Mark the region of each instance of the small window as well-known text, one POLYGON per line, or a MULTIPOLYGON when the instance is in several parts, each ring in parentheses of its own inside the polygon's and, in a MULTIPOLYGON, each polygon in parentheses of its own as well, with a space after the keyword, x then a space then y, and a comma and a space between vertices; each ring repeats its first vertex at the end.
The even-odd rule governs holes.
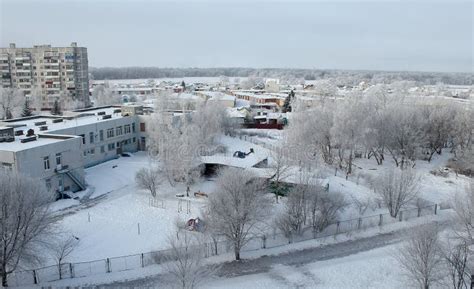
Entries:
POLYGON ((80 135, 82 138, 82 144, 86 144, 85 135, 84 134, 80 134, 80 135))
POLYGON ((123 126, 118 126, 116 129, 116 135, 119 136, 123 134, 122 127, 123 126))
POLYGON ((112 128, 110 129, 108 129, 107 132, 107 138, 111 138, 114 137, 114 129, 112 128))
POLYGON ((100 130, 99 133, 99 137, 100 141, 103 141, 104 139, 104 135, 103 130, 100 130))
POLYGON ((125 124, 124 129, 125 134, 132 132, 131 131, 130 125, 126 125, 125 124))
POLYGON ((136 129, 135 127, 135 123, 132 123, 132 132, 135 133, 136 129))
POLYGON ((140 130, 141 132, 145 132, 145 123, 140 123, 140 130))
POLYGON ((44 168, 45 170, 49 170, 50 169, 50 165, 49 156, 47 156, 43 158, 44 162, 44 168))
POLYGON ((132 140, 134 144, 136 141, 136 137, 132 137, 134 138, 132 140))
POLYGON ((100 152, 103 153, 105 152, 105 146, 102 145, 100 149, 100 152))
POLYGON ((95 133, 91 132, 90 131, 89 136, 90 143, 94 143, 94 134, 95 133))
POLYGON ((62 158, 62 154, 61 153, 57 153, 56 156, 56 165, 61 165, 62 158))

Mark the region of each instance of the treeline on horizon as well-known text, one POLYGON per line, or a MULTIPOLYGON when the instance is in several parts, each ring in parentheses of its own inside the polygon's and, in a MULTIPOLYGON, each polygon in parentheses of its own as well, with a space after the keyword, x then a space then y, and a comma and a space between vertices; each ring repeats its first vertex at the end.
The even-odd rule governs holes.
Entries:
POLYGON ((414 81, 422 84, 431 85, 439 83, 458 85, 473 85, 474 74, 470 73, 425 72, 393 71, 372 71, 305 69, 277 68, 240 68, 236 67, 220 68, 170 68, 148 67, 90 67, 91 78, 97 80, 132 79, 169 78, 196 77, 218 77, 222 76, 233 77, 266 77, 279 78, 285 80, 295 80, 299 79, 310 80, 325 79, 330 78, 339 79, 338 84, 349 85, 356 85, 362 81, 378 83, 389 83, 395 81, 414 81))

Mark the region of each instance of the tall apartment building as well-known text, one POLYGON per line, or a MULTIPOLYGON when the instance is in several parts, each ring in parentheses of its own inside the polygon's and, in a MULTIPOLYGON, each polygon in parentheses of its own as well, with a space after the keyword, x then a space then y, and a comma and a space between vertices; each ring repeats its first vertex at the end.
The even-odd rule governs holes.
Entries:
POLYGON ((40 98, 40 102, 36 99, 41 104, 43 109, 51 109, 55 100, 58 99, 63 102, 69 100, 75 100, 83 102, 86 107, 90 104, 89 95, 88 66, 87 48, 83 47, 78 47, 77 43, 73 42, 70 47, 51 47, 51 45, 39 45, 32 48, 18 48, 12 43, 9 48, 0 48, 0 86, 8 88, 16 88, 23 92, 25 96, 33 98, 40 98))

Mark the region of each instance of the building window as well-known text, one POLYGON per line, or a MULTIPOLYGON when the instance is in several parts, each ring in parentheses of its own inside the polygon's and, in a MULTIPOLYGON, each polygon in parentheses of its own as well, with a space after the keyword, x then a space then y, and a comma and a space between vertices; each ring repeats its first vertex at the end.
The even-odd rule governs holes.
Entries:
POLYGON ((103 141, 104 139, 104 134, 102 129, 101 131, 100 129, 99 134, 100 141, 103 141))
POLYGON ((86 150, 83 151, 83 156, 85 157, 87 154, 86 150))
POLYGON ((136 137, 132 137, 134 138, 132 140, 134 144, 136 141, 136 137))
POLYGON ((125 124, 124 129, 125 134, 132 132, 131 131, 130 125, 126 125, 125 124))
POLYGON ((115 137, 114 136, 114 129, 112 128, 110 129, 108 129, 107 132, 107 138, 115 137))
POLYGON ((50 168, 49 156, 47 156, 43 158, 44 162, 44 168, 45 170, 49 170, 50 168))
POLYGON ((90 143, 94 143, 94 134, 95 133, 91 132, 89 134, 90 143))
POLYGON ((112 143, 108 144, 108 150, 110 151, 115 149, 115 143, 112 143))
POLYGON ((140 123, 140 130, 141 132, 145 132, 145 123, 140 123))
POLYGON ((118 136, 123 134, 122 127, 123 126, 118 126, 116 129, 116 135, 118 136))
POLYGON ((90 154, 94 155, 95 153, 95 149, 93 148, 91 149, 90 150, 90 154))
POLYGON ((135 123, 132 123, 132 131, 134 134, 136 129, 135 128, 135 123))
POLYGON ((101 153, 104 153, 105 151, 105 147, 102 145, 100 149, 101 153))
POLYGON ((86 143, 85 136, 84 134, 80 134, 80 135, 82 138, 82 144, 85 144, 86 143))
POLYGON ((62 154, 61 153, 57 153, 56 156, 56 165, 61 165, 62 154))

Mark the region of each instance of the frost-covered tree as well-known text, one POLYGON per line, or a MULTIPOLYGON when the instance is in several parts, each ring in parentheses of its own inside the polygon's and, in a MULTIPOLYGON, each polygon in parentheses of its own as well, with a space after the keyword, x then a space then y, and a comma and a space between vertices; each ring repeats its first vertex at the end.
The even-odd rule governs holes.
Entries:
POLYGON ((4 88, 0 87, 0 119, 9 119, 17 117, 21 114, 24 101, 24 96, 19 90, 11 88, 4 88))
POLYGON ((209 196, 208 206, 207 210, 208 214, 206 221, 208 225, 213 227, 214 231, 224 236, 232 245, 234 249, 235 259, 240 261, 240 252, 243 246, 254 236, 260 232, 258 226, 262 224, 267 220, 269 213, 269 201, 264 195, 262 182, 248 171, 233 168, 229 168, 220 172, 216 182, 217 186, 215 193, 209 196))
POLYGON ((165 266, 173 278, 174 282, 174 288, 187 289, 197 288, 201 283, 212 276, 217 270, 216 266, 207 265, 204 260, 205 251, 204 250, 204 243, 197 236, 193 236, 192 233, 185 231, 180 231, 174 236, 170 236, 168 239, 169 251, 170 253, 167 257, 165 266))
POLYGON ((50 249, 53 258, 56 262, 57 268, 58 266, 59 279, 63 279, 63 266, 65 261, 72 253, 77 247, 79 243, 79 238, 72 236, 64 237, 66 236, 62 236, 50 243, 48 246, 50 249))
POLYGON ((409 166, 409 165, 414 166, 417 155, 417 148, 419 148, 421 144, 422 128, 421 115, 419 112, 419 108, 415 105, 408 106, 404 104, 393 104, 387 114, 387 123, 388 131, 390 132, 386 147, 398 167, 405 168, 409 166))
POLYGON ((42 251, 41 247, 51 235, 52 228, 54 220, 51 212, 48 207, 49 203, 54 200, 54 196, 52 192, 47 191, 45 187, 37 180, 8 171, 0 170, 0 274, 2 281, 2 286, 8 287, 8 275, 16 270, 19 264, 34 264, 40 260, 42 251))
POLYGON ((151 195, 155 198, 157 195, 157 190, 160 185, 162 181, 161 176, 161 171, 160 169, 151 167, 152 168, 143 168, 138 171, 135 176, 135 180, 139 188, 144 189, 149 191, 151 195))
POLYGON ((474 182, 470 181, 472 182, 461 192, 457 193, 452 203, 452 206, 455 212, 455 222, 458 227, 456 230, 460 238, 465 239, 468 244, 474 244, 474 182))
POLYGON ((397 217, 400 210, 412 201, 416 199, 418 192, 419 178, 415 170, 407 168, 403 170, 398 168, 391 168, 379 176, 374 183, 374 189, 376 194, 388 210, 392 217, 397 217))
POLYGON ((114 105, 122 103, 122 99, 120 95, 115 92, 110 88, 103 85, 99 85, 93 88, 92 97, 95 106, 99 106, 114 105))
POLYGON ((298 185, 289 191, 286 202, 284 204, 284 210, 277 216, 276 221, 276 226, 288 237, 292 234, 301 234, 303 231, 303 226, 306 220, 306 209, 307 187, 303 185, 298 185))
POLYGON ((443 268, 443 260, 441 252, 439 236, 439 228, 435 225, 425 225, 412 231, 411 230, 410 238, 404 245, 400 247, 399 251, 395 253, 395 257, 409 280, 415 284, 421 289, 428 289, 434 284, 439 281, 444 277, 442 272, 443 268))
POLYGON ((22 112, 21 115, 21 117, 27 117, 32 115, 31 109, 30 107, 30 103, 29 99, 25 99, 22 112))

